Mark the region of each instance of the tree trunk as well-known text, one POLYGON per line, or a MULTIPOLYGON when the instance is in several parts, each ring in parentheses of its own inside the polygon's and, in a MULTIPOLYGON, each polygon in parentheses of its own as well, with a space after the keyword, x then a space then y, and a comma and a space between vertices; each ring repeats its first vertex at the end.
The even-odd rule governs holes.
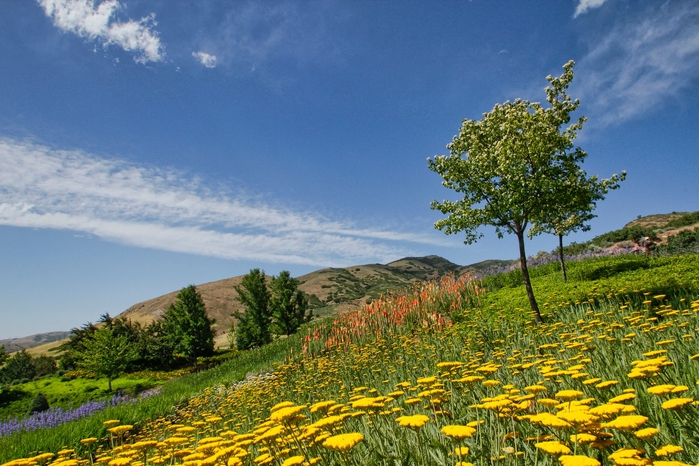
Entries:
POLYGON ((108 377, 108 389, 110 393, 113 391, 112 386, 112 378, 110 377, 108 377))
POLYGON ((520 261, 521 269, 523 274, 524 282, 531 308, 534 315, 535 322, 540 325, 543 321, 533 291, 528 271, 527 264, 524 242, 524 232, 522 231, 516 233, 518 238, 520 255, 520 261))
POLYGON ((567 277, 564 259, 563 246, 563 235, 558 234, 559 240, 559 257, 561 265, 563 280, 565 282, 567 281, 567 277))

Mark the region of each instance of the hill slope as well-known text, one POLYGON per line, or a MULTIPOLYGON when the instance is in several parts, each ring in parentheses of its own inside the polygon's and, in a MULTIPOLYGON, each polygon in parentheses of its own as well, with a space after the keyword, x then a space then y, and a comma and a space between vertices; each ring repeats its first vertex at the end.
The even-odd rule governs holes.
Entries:
MULTIPOLYGON (((343 268, 326 268, 298 277, 300 289, 310 296, 311 307, 321 310, 322 314, 344 311, 358 307, 388 291, 401 289, 421 281, 438 278, 452 272, 458 275, 492 265, 490 261, 463 267, 437 256, 405 258, 386 264, 376 264, 360 265, 343 268)), ((231 314, 236 311, 243 311, 243 306, 238 302, 235 287, 241 283, 242 276, 196 285, 201 294, 210 317, 216 319, 217 336, 226 333, 233 319, 231 314)), ((161 317, 170 304, 175 302, 178 291, 174 291, 165 295, 133 305, 118 316, 145 324, 161 317)))

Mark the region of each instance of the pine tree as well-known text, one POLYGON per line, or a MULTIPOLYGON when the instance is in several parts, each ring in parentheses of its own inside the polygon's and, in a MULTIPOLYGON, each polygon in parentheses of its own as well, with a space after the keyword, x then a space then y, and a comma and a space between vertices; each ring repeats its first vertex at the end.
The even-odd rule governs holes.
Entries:
POLYGON ((244 276, 240 285, 235 287, 238 294, 237 300, 246 307, 243 313, 237 312, 233 314, 237 321, 233 327, 235 334, 236 349, 247 349, 271 342, 272 338, 270 327, 272 318, 270 306, 270 294, 266 282, 264 272, 258 268, 254 268, 248 274, 244 276))
POLYGON ((163 318, 163 329, 173 350, 185 358, 196 363, 198 357, 212 356, 214 349, 214 333, 212 326, 215 321, 207 316, 205 305, 201 296, 194 285, 189 285, 178 293, 176 302, 169 306, 163 318))
POLYGON ((271 308, 273 319, 273 329, 276 334, 283 335, 290 335, 296 332, 302 324, 310 321, 312 317, 312 312, 308 310, 309 304, 308 300, 302 291, 298 289, 298 280, 291 277, 289 271, 282 271, 278 277, 273 277, 271 283, 271 308))

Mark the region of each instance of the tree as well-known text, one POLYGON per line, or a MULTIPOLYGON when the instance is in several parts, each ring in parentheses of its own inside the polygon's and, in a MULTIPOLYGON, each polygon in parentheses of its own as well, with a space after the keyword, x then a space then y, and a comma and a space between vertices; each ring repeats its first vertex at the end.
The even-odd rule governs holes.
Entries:
POLYGON ((298 289, 298 280, 291 277, 289 271, 282 271, 278 277, 273 277, 271 281, 271 313, 273 317, 273 330, 278 334, 287 336, 295 333, 302 324, 308 322, 312 319, 312 311, 308 310, 309 302, 303 292, 298 289))
POLYGON ((118 335, 112 327, 104 326, 96 331, 84 344, 84 348, 76 353, 77 367, 100 376, 105 376, 108 380, 108 389, 112 392, 112 381, 128 369, 130 364, 137 359, 138 355, 135 349, 125 335, 118 335))
POLYGON ((24 350, 20 350, 22 351, 16 352, 5 360, 5 364, 1 376, 4 382, 8 384, 26 379, 31 380, 35 377, 36 373, 31 355, 24 350))
POLYGON ((596 176, 588 177, 584 170, 578 168, 577 172, 570 173, 568 178, 558 184, 556 194, 557 200, 545 213, 544 219, 532 226, 528 234, 530 238, 539 233, 544 232, 557 235, 559 245, 558 250, 563 282, 567 281, 563 250, 563 237, 578 230, 589 231, 590 226, 587 222, 596 217, 592 212, 595 208, 598 201, 603 200, 608 192, 619 188, 619 183, 625 179, 626 174, 623 170, 620 175, 614 174, 611 178, 601 180, 596 176))
POLYGON ((174 351, 197 364, 197 357, 210 356, 214 353, 214 333, 212 326, 215 321, 207 316, 205 305, 201 296, 194 285, 189 285, 178 293, 176 302, 169 306, 163 318, 163 328, 174 351))
POLYGON ((544 108, 538 103, 519 99, 497 105, 480 120, 464 119, 459 133, 448 146, 451 155, 428 158, 428 167, 443 177, 443 186, 463 194, 463 199, 455 201, 432 202, 431 207, 449 216, 435 223, 435 228, 442 230, 447 234, 465 232, 465 244, 471 244, 481 237, 477 232, 481 226, 490 225, 501 239, 505 233, 516 235, 518 241, 521 271, 532 312, 537 323, 541 323, 542 319, 533 291, 527 267, 524 237, 528 227, 545 220, 547 210, 556 205, 561 183, 576 171, 586 154, 572 143, 586 118, 582 117, 566 128, 561 127, 570 122, 570 115, 580 105, 578 100, 573 101, 565 92, 573 77, 574 62, 570 61, 564 67, 564 73, 558 78, 546 77, 550 84, 545 90, 550 108, 544 108))
POLYGON ((234 325, 236 349, 247 349, 269 343, 272 339, 270 328, 272 318, 270 306, 270 294, 266 282, 264 272, 258 268, 254 268, 248 274, 244 276, 240 285, 235 287, 238 294, 237 300, 246 307, 243 313, 237 312, 233 315, 237 321, 234 325))

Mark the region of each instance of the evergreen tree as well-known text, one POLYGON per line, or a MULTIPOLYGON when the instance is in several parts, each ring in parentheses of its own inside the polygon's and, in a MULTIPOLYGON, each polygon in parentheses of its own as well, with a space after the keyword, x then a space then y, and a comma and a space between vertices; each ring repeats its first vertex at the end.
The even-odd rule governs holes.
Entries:
POLYGON ((270 294, 266 282, 264 272, 258 268, 254 268, 248 274, 244 276, 240 285, 235 287, 238 294, 237 300, 244 305, 245 309, 243 313, 237 312, 233 314, 237 321, 232 328, 235 332, 236 349, 247 349, 271 342, 271 323, 270 294))
POLYGON ((271 311, 273 318, 273 329, 276 334, 283 335, 290 335, 296 332, 303 323, 309 322, 312 318, 312 311, 308 310, 309 304, 308 300, 302 291, 298 289, 298 280, 291 277, 289 271, 282 271, 278 277, 273 277, 271 281, 271 311))
POLYGON ((25 379, 31 380, 35 377, 36 373, 31 355, 24 350, 15 353, 6 359, 4 367, 2 371, 2 379, 7 384, 25 379))
POLYGON ((162 326, 169 344, 174 351, 187 359, 196 363, 198 357, 211 356, 214 351, 214 333, 212 326, 215 321, 207 316, 205 305, 201 296, 194 285, 189 285, 178 293, 176 302, 167 309, 162 322, 162 326))

